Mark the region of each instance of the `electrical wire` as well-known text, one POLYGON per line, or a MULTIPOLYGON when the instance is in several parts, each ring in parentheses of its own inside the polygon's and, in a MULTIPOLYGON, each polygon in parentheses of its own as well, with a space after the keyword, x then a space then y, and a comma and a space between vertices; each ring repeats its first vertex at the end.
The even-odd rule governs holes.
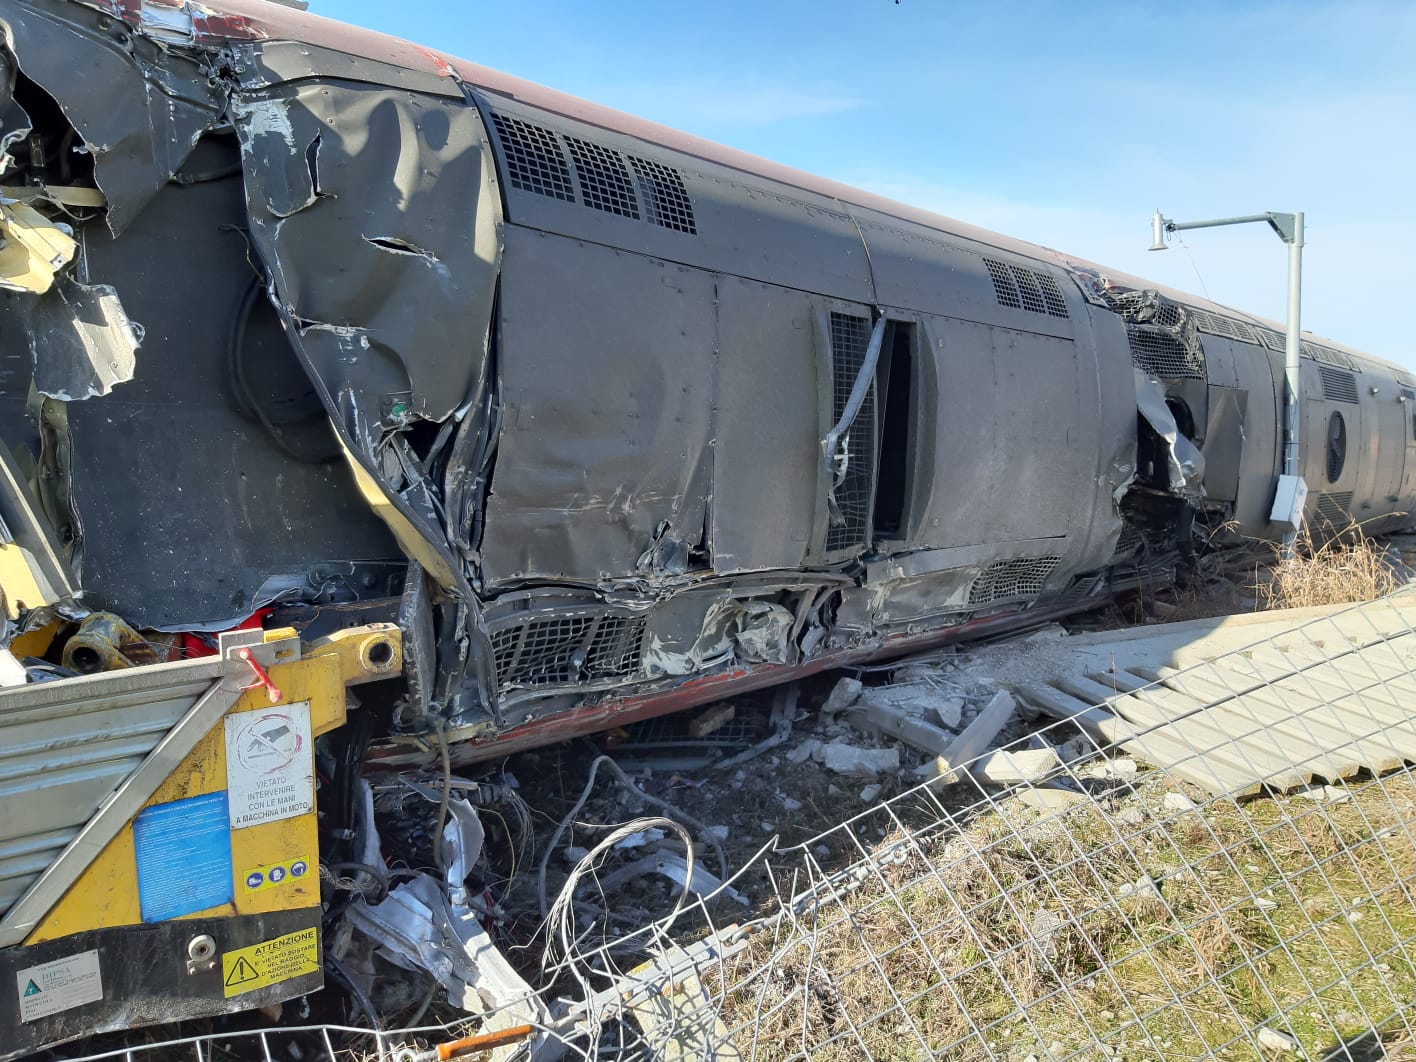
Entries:
POLYGON ((575 804, 557 826, 540 858, 537 875, 537 892, 540 915, 548 919, 550 906, 546 895, 546 878, 551 855, 556 849, 562 835, 586 803, 594 786, 599 767, 606 764, 623 787, 641 801, 674 816, 695 829, 713 848, 718 859, 720 877, 727 877, 728 865, 725 853, 715 834, 704 824, 666 801, 642 792, 612 758, 602 754, 592 761, 586 783, 575 804))

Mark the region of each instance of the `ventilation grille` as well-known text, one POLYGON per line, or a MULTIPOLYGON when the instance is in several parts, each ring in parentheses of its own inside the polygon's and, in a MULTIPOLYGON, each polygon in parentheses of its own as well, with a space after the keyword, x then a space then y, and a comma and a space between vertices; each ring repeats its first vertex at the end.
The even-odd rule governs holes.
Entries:
POLYGON ((633 185, 623 161, 617 153, 601 146, 577 138, 565 137, 573 160, 584 203, 588 206, 637 220, 640 216, 633 185))
POLYGON ((646 220, 670 230, 697 235, 693 206, 680 172, 655 161, 621 153, 613 149, 495 112, 490 117, 506 163, 508 179, 513 187, 636 220, 646 220), (575 167, 572 181, 571 161, 575 167))
POLYGON ((550 130, 493 112, 492 119, 504 153, 510 183, 519 189, 571 202, 575 201, 569 170, 556 134, 550 130))
POLYGON ((1127 324, 1127 335, 1133 364, 1147 373, 1165 378, 1181 378, 1206 379, 1206 366, 1203 352, 1198 344, 1188 348, 1172 331, 1147 325, 1127 324))
POLYGON ((1069 312, 1060 287, 1051 275, 1034 271, 993 258, 985 257, 984 261, 992 280, 997 300, 1000 305, 1061 318, 1069 318, 1069 312))
POLYGON ((577 684, 599 680, 631 677, 638 672, 645 625, 644 617, 609 614, 581 614, 529 619, 496 630, 490 634, 499 684, 503 689, 513 687, 531 688, 577 684))
POLYGON ((1350 521, 1350 512, 1353 495, 1351 491, 1319 493, 1314 509, 1314 523, 1335 530, 1345 528, 1350 521))
POLYGON ((1256 345, 1260 344, 1259 334, 1246 323, 1219 316, 1200 309, 1190 308, 1188 312, 1194 321, 1197 329, 1204 332, 1256 345))
POLYGON ((1144 544, 1144 539, 1139 529, 1127 521, 1122 527, 1112 560, 1116 561, 1128 559, 1135 555, 1144 544))
POLYGON ((637 178, 639 191, 650 220, 662 227, 692 235, 697 233, 693 210, 682 177, 676 170, 651 160, 629 156, 629 160, 637 178))
MULTIPOLYGON (((829 526, 826 539, 827 552, 861 547, 864 543, 869 513, 875 451, 875 384, 872 380, 845 440, 846 472, 834 495, 842 523, 829 526)), ((856 379, 866 359, 872 322, 867 318, 833 312, 830 316, 830 341, 833 395, 832 423, 837 422, 844 413, 856 379)))
POLYGON ((1355 404, 1359 402, 1355 378, 1349 372, 1320 363, 1318 367, 1322 382, 1324 395, 1327 400, 1355 404))
POLYGON ((1044 557, 1007 560, 993 563, 976 578, 969 590, 969 605, 974 606, 1020 597, 1038 596, 1046 579, 1060 563, 1060 556, 1044 557))

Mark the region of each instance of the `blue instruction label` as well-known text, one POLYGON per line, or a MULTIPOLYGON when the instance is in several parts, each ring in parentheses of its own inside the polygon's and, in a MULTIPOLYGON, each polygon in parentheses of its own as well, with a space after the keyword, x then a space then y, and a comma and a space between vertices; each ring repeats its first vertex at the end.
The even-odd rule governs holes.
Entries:
POLYGON ((220 792, 157 805, 142 810, 133 823, 141 916, 144 922, 159 922, 218 906, 233 901, 232 857, 226 792, 220 792))

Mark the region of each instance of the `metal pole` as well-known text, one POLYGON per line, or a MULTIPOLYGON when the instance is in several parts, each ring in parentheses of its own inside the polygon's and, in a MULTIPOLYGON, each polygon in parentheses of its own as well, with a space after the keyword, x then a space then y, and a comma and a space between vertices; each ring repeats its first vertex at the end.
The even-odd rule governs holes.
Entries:
MULTIPOLYGON (((1302 212, 1295 212, 1292 237, 1289 243, 1288 291, 1285 351, 1285 433, 1283 470, 1286 475, 1299 476, 1299 449, 1301 378, 1301 285, 1302 251, 1304 240, 1304 216, 1302 212)), ((1297 534, 1297 528, 1286 530, 1283 539, 1283 555, 1285 559, 1293 556, 1297 534)))

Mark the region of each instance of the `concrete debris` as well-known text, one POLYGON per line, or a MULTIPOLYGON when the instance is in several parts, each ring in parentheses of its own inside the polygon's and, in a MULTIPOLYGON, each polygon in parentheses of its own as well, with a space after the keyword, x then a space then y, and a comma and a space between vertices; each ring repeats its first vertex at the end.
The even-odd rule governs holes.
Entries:
POLYGON ((1301 1047, 1297 1038, 1288 1033, 1268 1027, 1260 1027, 1256 1033, 1256 1038, 1260 1046, 1270 1051, 1281 1053, 1289 1053, 1297 1051, 1301 1047))
POLYGON ((859 702, 869 709, 881 708, 922 718, 932 715, 940 718, 946 727, 953 728, 958 727, 963 704, 959 703, 957 712, 948 712, 948 705, 954 702, 942 700, 939 690, 930 684, 900 684, 867 688, 860 695, 859 702))
POLYGON ((1183 793, 1175 792, 1170 792, 1165 795, 1163 803, 1164 809, 1171 812, 1184 813, 1197 811, 1198 807, 1192 799, 1183 793))
POLYGON ((861 802, 868 805, 874 803, 881 791, 882 787, 878 784, 871 784, 864 787, 861 791, 859 795, 861 802))
POLYGON ((1055 751, 1050 748, 1041 750, 1025 749, 1014 751, 995 751, 972 765, 969 771, 982 783, 997 785, 1007 785, 1038 782, 1061 770, 1063 765, 1055 751))
POLYGON ((1315 783, 1295 791, 1293 795, 1299 797, 1319 803, 1341 803, 1350 799, 1350 795, 1344 789, 1330 785, 1315 783))
POLYGON ((1139 897, 1146 898, 1160 898, 1161 894, 1158 884, 1150 877, 1144 874, 1134 882, 1128 882, 1121 885, 1116 894, 1119 899, 1139 897))
POLYGON ((888 771, 898 770, 900 766, 899 748, 895 746, 884 748, 866 748, 854 746, 838 740, 826 743, 818 742, 810 757, 835 773, 852 775, 873 776, 888 771))
POLYGON ((937 758, 932 764, 927 764, 923 770, 945 782, 957 780, 956 768, 972 762, 984 753, 1015 712, 1016 703, 1012 695, 1005 690, 999 690, 973 720, 937 758))
POLYGON ((1094 803, 1090 795, 1079 790, 1058 786, 1036 786, 1018 789, 1013 795, 1014 799, 1041 812, 1050 813, 1062 813, 1081 805, 1094 803))
POLYGON ((1137 763, 1134 759, 1120 758, 1122 759, 1106 760, 1092 768, 1088 773, 1093 778, 1107 780, 1132 780, 1139 774, 1139 768, 1137 763))
POLYGON ((822 716, 831 719, 857 703, 861 696, 863 685, 860 680, 849 677, 843 677, 835 685, 820 709, 822 716))
POLYGON ((1129 826, 1138 827, 1143 826, 1147 819, 1145 811, 1138 807, 1131 807, 1122 809, 1116 813, 1115 818, 1118 823, 1129 826))
POLYGON ((946 752, 953 738, 952 734, 928 722, 923 718, 886 705, 873 705, 865 711, 865 724, 879 732, 898 739, 929 755, 938 756, 946 752))

